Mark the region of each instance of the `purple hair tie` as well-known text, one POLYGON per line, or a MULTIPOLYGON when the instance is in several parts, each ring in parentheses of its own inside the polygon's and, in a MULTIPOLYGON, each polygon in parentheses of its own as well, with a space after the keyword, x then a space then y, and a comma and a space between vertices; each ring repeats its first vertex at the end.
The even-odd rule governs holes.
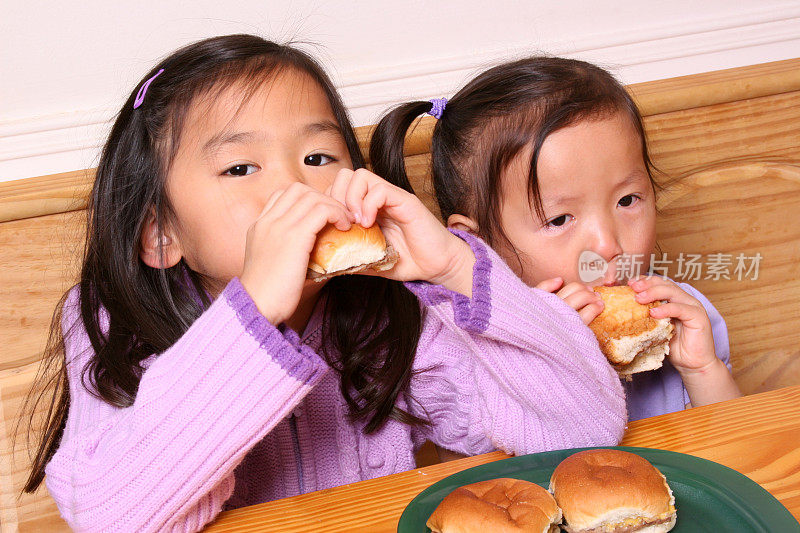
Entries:
POLYGON ((137 109, 143 103, 146 92, 151 83, 162 73, 164 72, 164 69, 162 68, 153 76, 143 83, 137 94, 134 102, 133 109, 137 109))
POLYGON ((441 119, 443 113, 445 109, 446 105, 448 101, 446 98, 441 98, 439 99, 434 99, 430 100, 432 107, 428 114, 429 114, 437 119, 441 119))

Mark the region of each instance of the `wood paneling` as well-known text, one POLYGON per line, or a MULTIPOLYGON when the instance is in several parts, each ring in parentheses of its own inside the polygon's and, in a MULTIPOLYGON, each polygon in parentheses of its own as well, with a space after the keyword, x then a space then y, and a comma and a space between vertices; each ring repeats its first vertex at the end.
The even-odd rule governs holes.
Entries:
MULTIPOLYGON (((34 494, 21 494, 22 488, 28 476, 30 467, 28 440, 25 431, 28 427, 28 420, 24 418, 15 442, 13 434, 22 415, 21 408, 30 389, 39 365, 35 362, 24 366, 0 372, 0 453, 0 524, 3 532, 18 531, 22 533, 70 531, 43 483, 34 494)), ((39 433, 43 409, 39 409, 31 427, 32 436, 39 433)))
POLYGON ((0 183, 0 222, 10 221, 52 214, 85 209, 94 178, 95 173, 94 169, 89 169, 59 174, 0 183))
POLYGON ((0 286, 0 302, 2 309, 0 316, 0 336, 3 340, 0 361, 0 371, 16 368, 38 360, 43 349, 55 305, 67 289, 77 280, 80 256, 83 251, 85 211, 76 211, 7 222, 0 224, 0 264, 3 274, 3 282, 0 286))
POLYGON ((715 304, 728 325, 734 376, 743 393, 748 394, 800 383, 800 223, 800 166, 780 163, 737 162, 724 164, 685 176, 662 203, 658 224, 658 241, 666 257, 670 276, 679 281, 686 281, 700 290, 715 304), (679 272, 681 254, 699 254, 702 271, 691 271, 683 263, 683 272, 679 272), (715 255, 720 269, 716 272, 708 268, 715 260, 715 255), (736 269, 740 256, 742 269, 736 269))
POLYGON ((800 62, 797 58, 787 60, 684 76, 629 85, 628 90, 633 96, 642 114, 647 116, 700 107, 704 107, 800 90, 800 62))

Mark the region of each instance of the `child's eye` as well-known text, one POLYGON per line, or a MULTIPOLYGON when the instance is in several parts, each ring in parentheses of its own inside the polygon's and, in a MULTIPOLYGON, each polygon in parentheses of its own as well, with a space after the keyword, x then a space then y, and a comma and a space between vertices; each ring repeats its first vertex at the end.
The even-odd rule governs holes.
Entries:
POLYGON ((631 194, 632 195, 627 195, 623 197, 619 200, 618 205, 624 207, 628 207, 634 204, 636 201, 641 199, 639 196, 631 194))
POLYGON ((258 167, 256 165, 246 164, 240 164, 229 168, 222 174, 233 176, 245 176, 253 173, 257 171, 258 167))
POLYGON ((565 214, 548 220, 545 224, 545 227, 550 228, 558 228, 564 226, 572 217, 571 215, 565 214))
POLYGON ((307 155, 304 160, 304 164, 310 166, 322 166, 330 163, 336 161, 336 159, 330 156, 320 153, 307 155))

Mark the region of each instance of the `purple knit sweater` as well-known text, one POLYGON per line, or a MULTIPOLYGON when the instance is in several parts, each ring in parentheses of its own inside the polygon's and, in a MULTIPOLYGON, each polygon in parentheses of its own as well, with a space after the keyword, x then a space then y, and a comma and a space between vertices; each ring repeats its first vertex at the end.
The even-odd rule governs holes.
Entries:
POLYGON ((424 282, 407 283, 427 311, 414 367, 427 370, 415 375, 411 384, 412 403, 400 398, 399 406, 432 421, 429 427, 413 428, 391 420, 375 433, 365 436, 362 423, 350 422, 336 375, 317 353, 322 345, 320 313, 315 313, 301 338, 291 330, 279 331, 261 315, 237 278, 231 281, 224 291, 171 348, 147 360, 135 402, 128 408, 115 408, 87 392, 80 374, 93 352, 79 320, 76 291, 71 294, 64 311, 65 343, 70 392, 68 419, 60 446, 46 469, 46 484, 66 521, 77 530, 116 531, 196 531, 213 519, 220 511, 413 469, 415 451, 427 438, 444 448, 471 455, 499 449, 513 455, 580 446, 618 444, 626 423, 625 399, 618 377, 600 353, 596 339, 574 311, 557 296, 524 286, 495 253, 474 237, 461 234, 476 254, 472 299, 424 282))

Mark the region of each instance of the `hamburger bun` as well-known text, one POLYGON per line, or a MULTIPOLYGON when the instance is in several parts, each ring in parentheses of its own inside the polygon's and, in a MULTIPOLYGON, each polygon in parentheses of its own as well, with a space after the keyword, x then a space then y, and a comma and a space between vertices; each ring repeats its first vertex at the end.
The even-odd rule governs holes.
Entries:
POLYGON ((374 225, 367 229, 354 223, 348 231, 342 231, 329 223, 318 235, 311 253, 306 278, 322 281, 338 275, 357 273, 368 269, 372 269, 380 271, 392 268, 398 259, 397 253, 387 243, 383 234, 378 226, 374 225))
POLYGON ((663 365, 663 360, 669 353, 669 342, 675 329, 670 318, 656 319, 650 316, 648 309, 659 306, 659 301, 644 305, 635 300, 635 292, 630 286, 600 286, 594 288, 604 301, 604 310, 588 325, 599 341, 600 349, 621 376, 627 379, 634 373, 657 369, 663 365))
POLYGON ((444 498, 425 524, 435 533, 508 533, 517 532, 558 533, 562 512, 549 492, 537 484, 522 480, 507 478, 500 478, 478 482, 457 488, 444 498))
POLYGON ((674 527, 676 520, 675 500, 665 477, 650 462, 638 455, 615 449, 595 449, 576 453, 563 460, 555 469, 550 479, 550 489, 563 512, 565 530, 570 533, 623 533, 636 532, 659 533, 669 531, 674 527))

